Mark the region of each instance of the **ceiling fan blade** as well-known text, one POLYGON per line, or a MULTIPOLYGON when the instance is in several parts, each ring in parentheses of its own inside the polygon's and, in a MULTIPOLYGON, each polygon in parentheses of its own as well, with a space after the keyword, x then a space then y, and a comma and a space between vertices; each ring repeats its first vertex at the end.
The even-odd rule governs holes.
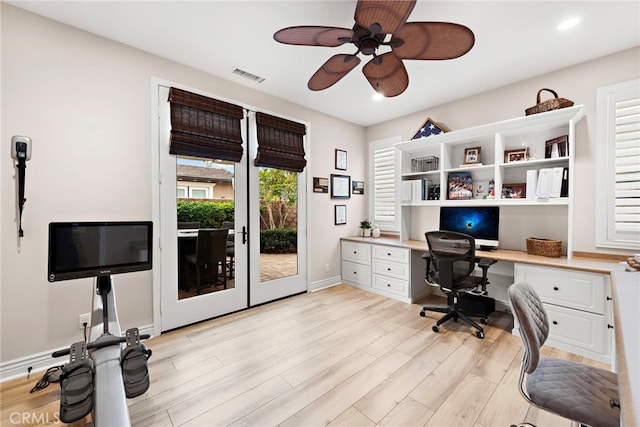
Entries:
POLYGON ((365 76, 375 91, 386 97, 394 97, 404 92, 408 86, 409 80, 406 69, 401 59, 392 52, 388 52, 380 56, 375 57, 364 66, 362 70, 365 76))
POLYGON ((275 40, 281 43, 295 45, 316 46, 335 47, 343 44, 353 36, 353 31, 350 29, 334 27, 314 26, 296 26, 284 28, 278 31, 273 36, 275 40))
POLYGON ((394 39, 400 39, 405 42, 400 46, 393 48, 393 52, 399 57, 405 59, 430 60, 441 60, 457 58, 467 53, 473 46, 475 42, 475 37, 472 31, 467 27, 459 24, 442 22, 408 22, 393 35, 392 44, 394 39))
POLYGON ((314 74, 308 82, 308 88, 311 90, 317 91, 325 89, 336 83, 360 63, 361 59, 354 55, 342 54, 337 54, 328 59, 314 74))
POLYGON ((417 0, 406 1, 406 0, 397 1, 399 0, 359 0, 356 6, 355 15, 355 22, 364 28, 371 29, 371 25, 378 24, 381 28, 380 32, 386 34, 394 33, 404 25, 413 9, 417 0))

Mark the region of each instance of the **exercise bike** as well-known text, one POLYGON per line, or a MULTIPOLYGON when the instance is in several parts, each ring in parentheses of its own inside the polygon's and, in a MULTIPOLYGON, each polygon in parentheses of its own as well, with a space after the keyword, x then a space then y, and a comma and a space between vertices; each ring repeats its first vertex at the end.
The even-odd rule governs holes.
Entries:
POLYGON ((117 314, 114 291, 111 276, 101 276, 96 278, 96 293, 93 298, 92 319, 88 344, 84 341, 72 344, 70 348, 54 352, 51 357, 70 356, 69 363, 63 366, 60 378, 60 420, 68 424, 83 418, 93 410, 95 426, 115 426, 124 427, 131 426, 126 399, 136 397, 146 392, 150 384, 147 361, 152 352, 143 345, 140 340, 150 338, 148 334, 139 335, 138 328, 128 329, 124 336, 120 336, 121 332, 117 314))

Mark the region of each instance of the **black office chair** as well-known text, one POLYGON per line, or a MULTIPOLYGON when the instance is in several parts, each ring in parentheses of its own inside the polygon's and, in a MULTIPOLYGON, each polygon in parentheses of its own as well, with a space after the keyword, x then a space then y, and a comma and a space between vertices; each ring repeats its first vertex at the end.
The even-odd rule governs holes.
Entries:
POLYGON ((196 244, 196 253, 191 255, 186 256, 187 266, 192 267, 196 271, 192 274, 187 274, 188 280, 195 278, 195 283, 199 295, 203 286, 208 285, 214 286, 221 284, 227 289, 226 257, 228 230, 224 229, 199 229, 196 244))
MULTIPOLYGON (((471 236, 457 232, 445 231, 435 231, 425 233, 429 251, 425 256, 427 263, 427 269, 425 281, 429 284, 438 286, 447 295, 448 307, 424 306, 420 314, 424 318, 427 310, 446 314, 431 328, 435 332, 439 332, 440 325, 450 319, 457 323, 459 318, 476 329, 476 336, 480 339, 484 338, 484 329, 468 317, 459 305, 459 300, 471 291, 476 291, 480 287, 479 295, 486 294, 487 270, 495 261, 486 259, 479 260, 478 264, 482 269, 482 277, 472 276, 476 264, 475 251, 475 239, 471 236)), ((486 324, 488 313, 481 313, 481 323, 486 324)))
MULTIPOLYGON (((518 283, 509 287, 508 295, 515 321, 515 326, 519 333, 523 346, 521 371, 519 381, 520 392, 524 398, 535 406, 582 424, 601 427, 620 427, 620 410, 617 375, 610 371, 566 360, 540 357, 540 348, 544 345, 549 333, 549 323, 545 309, 534 288, 526 283, 518 283)), ((532 425, 526 423, 518 425, 532 425)))
MULTIPOLYGON (((235 248, 235 235, 229 232, 227 240, 227 248, 226 253, 228 258, 227 265, 227 271, 229 279, 233 279, 234 275, 235 248)), ((234 229, 235 224, 231 221, 223 221, 221 227, 224 229, 230 230, 234 229)))

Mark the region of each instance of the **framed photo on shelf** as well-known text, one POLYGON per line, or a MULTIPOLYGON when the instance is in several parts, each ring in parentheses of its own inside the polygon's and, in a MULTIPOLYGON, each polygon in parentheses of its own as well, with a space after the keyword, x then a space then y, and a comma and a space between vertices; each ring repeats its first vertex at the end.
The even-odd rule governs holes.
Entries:
POLYGON ((527 161, 528 148, 521 148, 519 149, 509 150, 505 150, 504 155, 504 163, 509 163, 523 161, 527 161))
POLYGON ((459 200, 472 199, 473 195, 473 183, 471 175, 469 172, 452 172, 448 174, 448 200, 459 200))
POLYGON ((343 225, 347 223, 346 210, 346 205, 335 205, 335 225, 343 225))
POLYGON ((352 181, 352 193, 354 194, 358 194, 363 195, 364 193, 364 181, 354 181, 356 180, 352 181))
POLYGON ((329 178, 314 177, 313 180, 313 192, 316 193, 328 193, 329 182, 329 178))
POLYGON ((480 154, 481 156, 481 147, 474 147, 470 148, 466 148, 464 151, 464 160, 463 164, 466 165, 470 165, 480 163, 481 159, 480 154))
POLYGON ((347 152, 343 150, 337 149, 335 149, 335 169, 340 170, 346 171, 347 169, 347 152))
POLYGON ((502 189, 502 199, 521 199, 526 198, 526 183, 518 183, 514 184, 503 184, 502 189))
POLYGON ((489 187, 490 181, 488 180, 473 181, 473 199, 485 199, 489 197, 489 187))
POLYGON ((350 176, 344 175, 331 174, 331 199, 350 199, 351 184, 351 180, 350 176))
POLYGON ((549 140, 545 142, 545 158, 555 158, 568 156, 568 136, 564 135, 559 137, 549 140))

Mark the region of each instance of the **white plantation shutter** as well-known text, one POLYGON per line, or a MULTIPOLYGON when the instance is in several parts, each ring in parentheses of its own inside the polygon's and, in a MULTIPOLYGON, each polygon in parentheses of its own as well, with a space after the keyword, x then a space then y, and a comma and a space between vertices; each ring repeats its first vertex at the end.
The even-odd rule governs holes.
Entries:
POLYGON ((396 186, 397 181, 396 164, 396 156, 398 151, 395 147, 394 144, 400 141, 400 136, 388 139, 377 141, 371 143, 369 156, 370 160, 370 181, 372 184, 370 187, 370 202, 369 217, 371 221, 385 231, 398 231, 398 226, 397 221, 399 210, 399 199, 396 186))
POLYGON ((598 142, 598 159, 607 159, 598 163, 598 181, 603 183, 603 191, 599 197, 606 196, 605 200, 599 199, 596 223, 597 246, 627 249, 640 249, 640 80, 633 81, 598 89, 598 142))

